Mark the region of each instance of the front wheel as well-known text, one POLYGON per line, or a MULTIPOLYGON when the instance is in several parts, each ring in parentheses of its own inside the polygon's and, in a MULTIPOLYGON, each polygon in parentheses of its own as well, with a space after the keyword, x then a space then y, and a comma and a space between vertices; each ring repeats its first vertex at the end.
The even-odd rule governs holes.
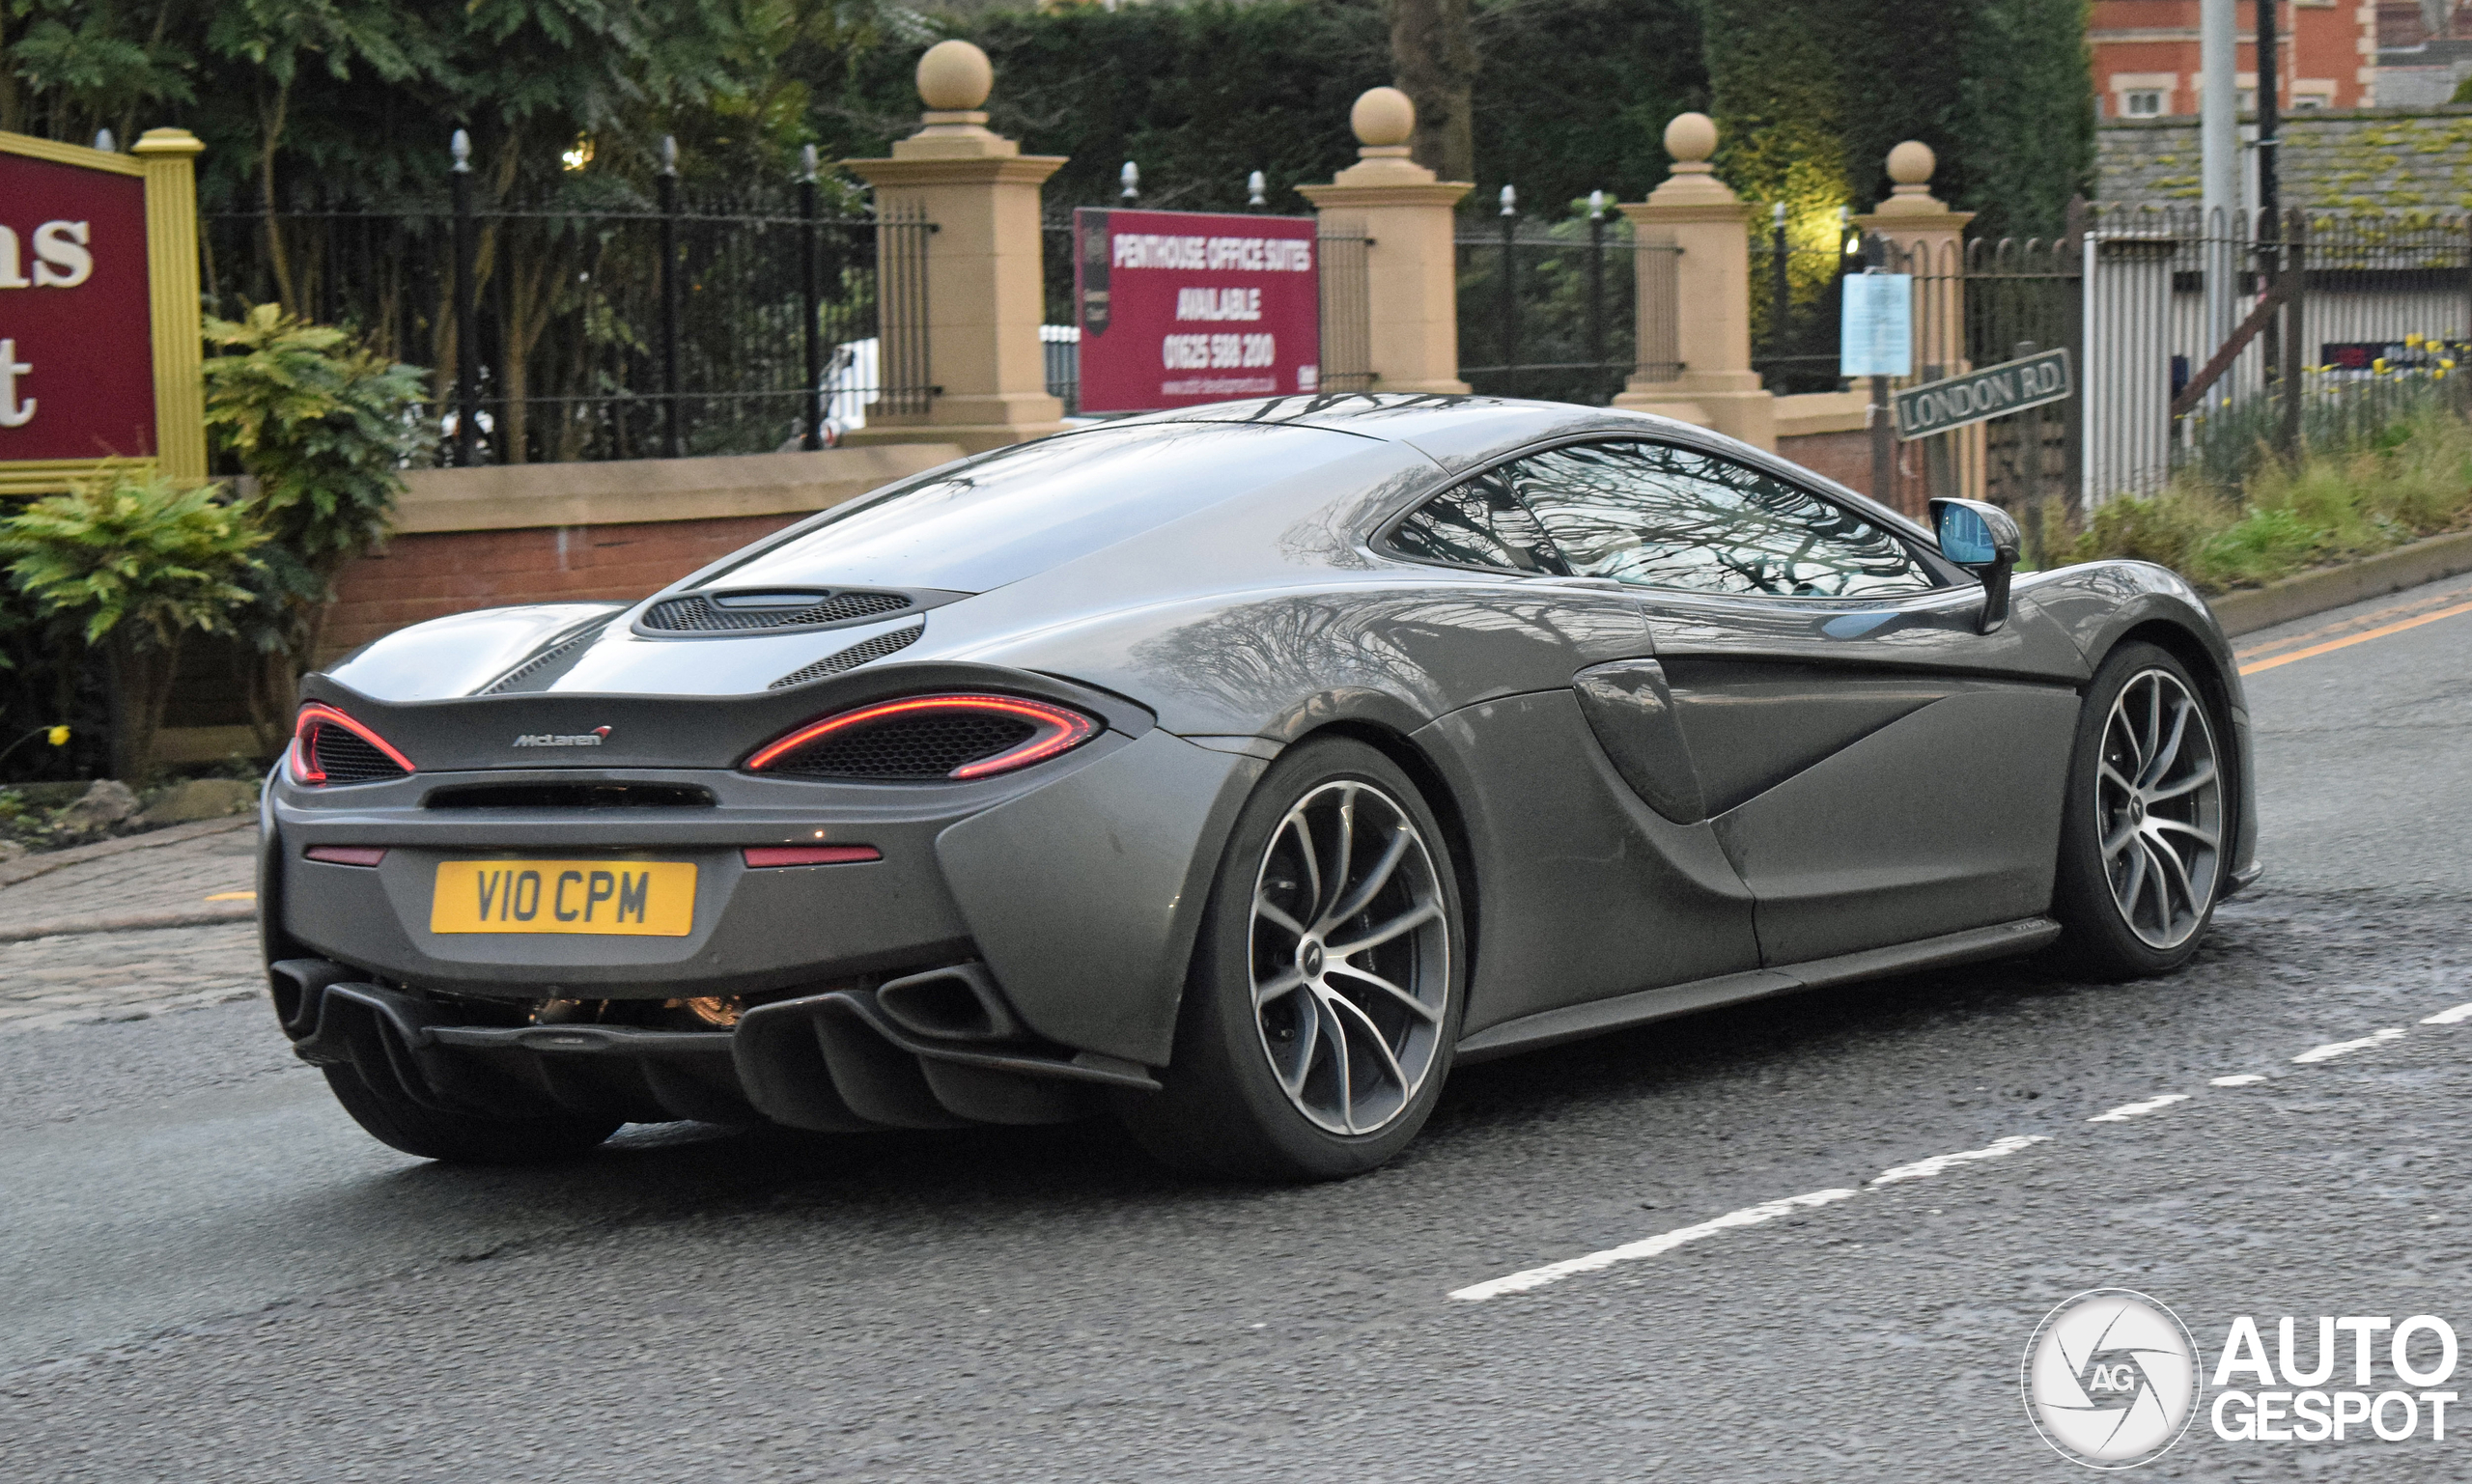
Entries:
POLYGON ((1294 1181, 1342 1178, 1380 1166, 1416 1135, 1440 1094, 1464 1011, 1465 941, 1461 902, 1440 825, 1411 780, 1381 752, 1354 741, 1328 738, 1291 750, 1268 770, 1239 819, 1211 891, 1162 1093, 1124 1104, 1125 1124, 1153 1155, 1177 1168, 1243 1178, 1294 1181))
POLYGON ((2064 966, 2095 979, 2121 980, 2169 972, 2194 955, 2220 893, 2227 865, 2227 760, 2218 748, 2218 728, 2199 684, 2177 658, 2143 642, 2122 645, 2107 658, 2088 690, 2072 755, 2055 896, 2055 912, 2065 931, 2057 954, 2064 966))

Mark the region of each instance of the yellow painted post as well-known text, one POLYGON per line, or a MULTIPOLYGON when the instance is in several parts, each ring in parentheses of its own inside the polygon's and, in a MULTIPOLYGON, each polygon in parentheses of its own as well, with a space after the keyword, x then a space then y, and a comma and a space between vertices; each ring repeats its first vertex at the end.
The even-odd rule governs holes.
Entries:
POLYGON ((156 128, 146 131, 132 149, 144 169, 150 295, 157 434, 157 458, 163 473, 185 487, 205 482, 208 473, 204 423, 198 224, 193 162, 205 146, 184 128, 156 128))

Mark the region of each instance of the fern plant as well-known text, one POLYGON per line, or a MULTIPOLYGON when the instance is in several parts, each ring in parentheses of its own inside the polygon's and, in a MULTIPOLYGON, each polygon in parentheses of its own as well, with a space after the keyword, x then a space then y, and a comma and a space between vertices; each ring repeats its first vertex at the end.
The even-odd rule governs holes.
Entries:
POLYGON ((191 490, 123 467, 62 494, 36 500, 0 523, 0 557, 12 558, 8 573, 38 614, 62 623, 105 658, 110 685, 112 771, 135 787, 152 776, 154 741, 159 731, 183 640, 191 632, 233 632, 233 615, 253 597, 249 584, 261 566, 253 554, 268 538, 211 487, 191 490))

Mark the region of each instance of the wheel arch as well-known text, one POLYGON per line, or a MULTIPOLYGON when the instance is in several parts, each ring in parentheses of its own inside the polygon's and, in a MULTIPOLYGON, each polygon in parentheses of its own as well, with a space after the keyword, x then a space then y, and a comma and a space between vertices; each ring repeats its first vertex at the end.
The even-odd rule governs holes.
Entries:
POLYGON ((1345 738, 1374 748, 1405 772, 1433 813, 1444 833, 1450 852, 1452 873, 1462 903, 1465 961, 1473 972, 1481 922, 1481 888, 1475 875, 1474 847, 1465 808, 1442 769, 1410 735, 1374 717, 1357 716, 1328 721, 1293 742, 1291 748, 1324 737, 1345 738))
POLYGON ((2228 644, 2221 651, 2197 630, 2169 616, 2151 615, 2125 628, 2091 658, 2096 671, 2124 644, 2148 642, 2180 661, 2198 682, 2225 735, 2225 744, 2218 747, 2218 759, 2228 763, 2232 775, 2227 791, 2233 836, 2224 856, 2228 863, 2226 896, 2234 888, 2228 881, 2248 866, 2253 855, 2257 829, 2252 761, 2245 704, 2235 666, 2229 662, 2228 644))

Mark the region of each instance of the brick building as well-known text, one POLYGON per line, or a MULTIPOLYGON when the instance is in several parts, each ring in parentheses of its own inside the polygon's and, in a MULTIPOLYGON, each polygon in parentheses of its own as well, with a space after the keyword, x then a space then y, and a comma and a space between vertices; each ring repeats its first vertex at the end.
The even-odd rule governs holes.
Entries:
MULTIPOLYGON (((2094 82, 2104 120, 2195 116, 2200 110, 2200 0, 2095 0, 2089 33, 2094 82)), ((2381 16, 2397 0, 2279 0, 2278 90, 2283 110, 2351 109, 2376 105, 2381 16)), ((2237 0, 2239 49, 2236 76, 2244 112, 2253 105, 2257 74, 2253 0, 2237 0)), ((2418 0, 2402 0, 2406 9, 2418 10, 2418 0)))

